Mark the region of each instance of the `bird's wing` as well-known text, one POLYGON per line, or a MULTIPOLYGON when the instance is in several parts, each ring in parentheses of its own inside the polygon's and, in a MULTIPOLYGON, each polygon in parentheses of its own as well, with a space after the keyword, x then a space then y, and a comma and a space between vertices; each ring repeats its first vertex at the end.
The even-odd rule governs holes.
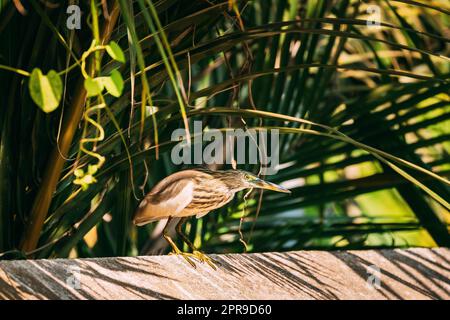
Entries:
POLYGON ((193 199, 194 183, 193 181, 187 179, 185 180, 179 180, 174 183, 169 184, 168 186, 156 194, 150 194, 144 198, 140 204, 138 209, 134 218, 134 223, 137 225, 142 225, 157 220, 169 217, 170 216, 175 216, 185 208, 193 199))
POLYGON ((198 219, 204 216, 209 213, 209 211, 205 211, 207 212, 204 212, 196 214, 196 218, 198 219))

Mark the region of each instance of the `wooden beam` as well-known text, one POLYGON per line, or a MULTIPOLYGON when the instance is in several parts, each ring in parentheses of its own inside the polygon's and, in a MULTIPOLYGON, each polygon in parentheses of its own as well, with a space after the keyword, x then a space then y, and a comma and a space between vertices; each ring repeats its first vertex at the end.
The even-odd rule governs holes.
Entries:
POLYGON ((443 248, 429 249, 411 249, 352 251, 302 251, 279 253, 212 255, 220 266, 216 272, 205 264, 198 264, 196 270, 187 264, 183 258, 175 256, 160 256, 76 259, 0 261, 0 299, 450 299, 450 249, 443 248), (374 276, 379 268, 379 289, 374 276))

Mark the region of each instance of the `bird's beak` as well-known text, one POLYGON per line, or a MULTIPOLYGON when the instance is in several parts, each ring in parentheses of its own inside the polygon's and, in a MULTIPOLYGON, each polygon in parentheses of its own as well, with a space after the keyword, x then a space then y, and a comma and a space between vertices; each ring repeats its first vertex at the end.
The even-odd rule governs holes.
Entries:
POLYGON ((291 191, 283 187, 273 183, 265 181, 261 179, 256 179, 258 180, 252 181, 252 183, 253 187, 263 189, 270 190, 278 192, 287 193, 291 193, 291 191))

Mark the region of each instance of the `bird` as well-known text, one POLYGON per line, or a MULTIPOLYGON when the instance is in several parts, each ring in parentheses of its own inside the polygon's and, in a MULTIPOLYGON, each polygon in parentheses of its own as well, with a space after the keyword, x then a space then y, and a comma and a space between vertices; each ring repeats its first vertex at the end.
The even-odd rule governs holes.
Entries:
POLYGON ((291 191, 283 187, 261 179, 254 174, 241 170, 210 170, 203 168, 194 168, 184 170, 171 174, 155 185, 140 203, 134 215, 133 220, 134 225, 141 226, 163 219, 168 219, 163 231, 163 236, 172 248, 171 254, 180 255, 195 268, 195 262, 191 259, 196 259, 202 263, 205 262, 214 269, 216 268, 213 260, 195 247, 189 239, 182 231, 182 227, 188 218, 195 215, 197 219, 201 218, 213 210, 222 207, 231 201, 237 192, 246 189, 253 188, 264 189, 291 194, 291 191), (169 223, 175 218, 180 218, 175 229, 177 234, 188 246, 193 253, 182 252, 172 239, 168 232, 169 223))

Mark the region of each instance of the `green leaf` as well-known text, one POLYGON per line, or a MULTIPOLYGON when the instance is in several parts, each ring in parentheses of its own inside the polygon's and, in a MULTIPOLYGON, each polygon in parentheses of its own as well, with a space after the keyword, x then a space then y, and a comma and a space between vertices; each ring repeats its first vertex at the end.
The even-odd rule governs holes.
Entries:
POLYGON ((110 75, 109 77, 101 77, 101 79, 102 83, 108 92, 109 93, 115 97, 119 97, 122 93, 124 86, 123 78, 122 77, 119 71, 115 70, 113 70, 110 75))
POLYGON ((63 86, 62 81, 60 77, 54 70, 50 70, 47 75, 44 75, 40 69, 36 68, 32 71, 29 82, 29 89, 32 100, 45 112, 48 113, 54 111, 58 106, 61 99, 63 90, 63 86))
POLYGON ((82 177, 83 175, 84 177, 84 173, 83 169, 77 169, 74 171, 74 175, 78 178, 82 177))
POLYGON ((88 165, 88 174, 93 175, 98 171, 98 166, 96 165, 88 165))
POLYGON ((125 58, 124 54, 122 50, 116 42, 112 41, 106 46, 106 50, 107 52, 113 59, 122 63, 125 63, 125 58))
POLYGON ((95 79, 88 77, 90 78, 85 79, 84 84, 84 86, 87 92, 87 96, 90 97, 99 95, 102 91, 104 87, 102 82, 101 79, 102 78, 95 78, 95 79))

